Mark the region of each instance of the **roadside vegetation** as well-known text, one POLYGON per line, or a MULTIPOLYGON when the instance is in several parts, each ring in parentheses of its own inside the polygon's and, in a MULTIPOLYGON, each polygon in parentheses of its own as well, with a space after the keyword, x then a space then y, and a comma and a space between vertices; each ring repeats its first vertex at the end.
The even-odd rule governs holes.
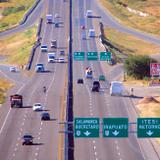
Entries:
POLYGON ((122 53, 117 55, 113 48, 112 52, 116 55, 114 56, 118 59, 122 57, 119 57, 123 54, 127 55, 128 57, 125 61, 125 66, 124 64, 125 70, 126 74, 127 72, 126 78, 127 80, 132 81, 139 80, 137 79, 143 80, 143 84, 148 84, 150 80, 149 73, 150 62, 155 62, 157 61, 153 59, 148 56, 155 54, 160 53, 160 48, 158 45, 152 44, 146 41, 140 39, 129 34, 120 32, 114 29, 107 27, 104 31, 106 39, 122 53))
POLYGON ((35 26, 31 28, 24 31, 25 32, 18 33, 14 35, 1 40, 0 41, 0 55, 6 57, 6 59, 3 63, 18 65, 24 65, 28 63, 29 56, 32 48, 35 43, 36 39, 37 26, 35 26))
POLYGON ((0 104, 4 103, 5 101, 6 92, 14 85, 9 81, 5 79, 0 78, 0 104))
POLYGON ((35 0, 11 0, 7 2, 1 2, 0 5, 0 31, 4 31, 5 30, 13 27, 19 24, 20 22, 23 18, 26 12, 30 9, 33 4, 34 4, 35 0))
POLYGON ((158 53, 160 53, 160 48, 159 46, 148 42, 138 38, 126 33, 120 32, 118 30, 112 29, 108 27, 104 29, 105 35, 105 37, 115 46, 121 50, 124 54, 131 55, 150 55, 158 53))
POLYGON ((158 0, 100 0, 100 1, 104 7, 116 17, 120 22, 124 23, 124 24, 139 30, 154 34, 159 35, 160 35, 160 28, 159 30, 160 22, 160 18, 159 20, 160 14, 160 1, 158 0), (140 15, 137 13, 133 13, 139 11, 147 15, 145 16, 140 15), (130 8, 135 11, 132 12, 130 11, 126 8, 130 8))

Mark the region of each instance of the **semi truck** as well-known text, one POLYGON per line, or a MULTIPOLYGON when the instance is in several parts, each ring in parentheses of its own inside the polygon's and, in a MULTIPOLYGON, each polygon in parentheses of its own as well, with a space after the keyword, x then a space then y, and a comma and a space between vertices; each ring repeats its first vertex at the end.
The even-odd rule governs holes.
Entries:
POLYGON ((23 107, 23 99, 22 95, 16 94, 15 95, 11 95, 10 98, 11 108, 16 107, 20 107, 18 108, 23 107))
POLYGON ((85 77, 88 78, 92 78, 93 77, 93 73, 91 67, 87 67, 85 71, 85 77))

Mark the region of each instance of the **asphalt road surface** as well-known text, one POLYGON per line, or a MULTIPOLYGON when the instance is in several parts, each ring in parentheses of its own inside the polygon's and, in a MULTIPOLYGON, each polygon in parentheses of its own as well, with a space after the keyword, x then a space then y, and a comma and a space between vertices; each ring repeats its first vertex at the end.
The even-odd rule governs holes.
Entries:
MULTIPOLYGON (((66 77, 67 67, 67 63, 55 63, 49 64, 47 60, 47 53, 42 53, 38 49, 34 61, 33 67, 28 81, 23 81, 23 79, 7 95, 18 93, 23 95, 24 99, 24 108, 10 108, 9 97, 7 99, 6 103, 0 107, 0 159, 7 160, 23 160, 21 159, 30 160, 51 160, 55 160, 59 158, 59 150, 63 150, 60 145, 59 127, 60 117, 62 117, 62 113, 63 109, 62 102, 64 102, 64 92, 66 77), (32 109, 32 105, 37 102, 38 102, 45 106, 45 111, 50 113, 51 119, 50 121, 41 121, 40 116, 41 112, 34 112, 32 109), (34 136, 33 145, 27 146, 22 146, 22 136, 26 133, 30 133, 34 136), (43 63, 45 66, 46 72, 42 73, 35 73, 34 68, 36 63, 43 63), (43 94, 43 86, 47 86, 47 92, 43 94)), ((67 47, 63 49, 67 54, 68 36, 68 12, 69 8, 68 3, 65 3, 61 0, 47 0, 45 1, 47 12, 53 14, 58 13, 60 17, 58 21, 64 24, 57 28, 55 28, 53 24, 47 24, 45 20, 43 25, 44 33, 42 42, 50 46, 50 44, 51 39, 56 39, 59 47, 56 51, 56 57, 59 58, 59 52, 62 47, 67 47)), ((14 75, 10 78, 17 80, 15 73, 10 73, 14 75)), ((7 73, 4 68, 3 72, 7 74, 7 73)), ((51 51, 51 49, 49 46, 49 50, 51 51)), ((65 59, 67 59, 65 54, 65 59)))
POLYGON ((40 17, 44 16, 41 14, 45 11, 46 1, 42 0, 41 0, 39 4, 37 6, 29 16, 27 20, 24 24, 20 25, 18 25, 18 26, 14 28, 0 33, 0 39, 2 39, 6 37, 7 36, 9 36, 24 30, 27 28, 32 26, 36 23, 37 23, 40 18, 40 17))
POLYGON ((139 38, 155 44, 160 44, 160 37, 141 32, 136 30, 123 25, 124 24, 120 24, 106 9, 100 4, 99 0, 93 0, 91 3, 91 7, 93 10, 95 15, 97 16, 101 16, 100 22, 101 20, 104 24, 116 29, 122 32, 128 33, 133 35, 139 38))
MULTIPOLYGON (((112 71, 112 74, 108 69, 107 82, 105 83, 101 82, 101 89, 100 93, 95 93, 91 91, 92 80, 86 79, 85 76, 85 68, 88 66, 92 66, 94 79, 98 79, 98 75, 103 74, 103 71, 101 65, 99 61, 86 61, 74 61, 73 67, 74 75, 74 117, 98 117, 101 119, 105 117, 127 117, 132 122, 136 122, 137 114, 129 98, 125 97, 110 97, 108 89, 109 85, 108 81, 114 80, 117 75, 122 72, 123 68, 119 67, 112 71), (84 78, 84 84, 77 84, 77 78, 84 78)), ((78 160, 84 159, 83 160, 91 159, 94 160, 133 160, 154 159, 158 159, 155 152, 150 143, 147 139, 143 140, 136 139, 136 134, 129 134, 129 138, 123 138, 119 139, 115 138, 102 138, 102 133, 100 133, 100 138, 75 138, 75 159, 78 160)), ((75 0, 73 3, 74 8, 73 9, 73 24, 74 28, 73 33, 73 40, 74 44, 73 51, 82 51, 86 52, 89 51, 98 51, 97 45, 94 38, 92 39, 87 36, 87 40, 82 40, 82 31, 80 27, 82 25, 86 25, 86 35, 88 35, 88 29, 93 28, 96 30, 93 22, 96 19, 92 18, 85 18, 86 10, 91 9, 94 11, 95 7, 92 2, 92 0, 82 1, 75 0)), ((135 127, 134 125, 129 128, 135 131, 135 127)), ((96 31, 96 36, 98 34, 96 31)))

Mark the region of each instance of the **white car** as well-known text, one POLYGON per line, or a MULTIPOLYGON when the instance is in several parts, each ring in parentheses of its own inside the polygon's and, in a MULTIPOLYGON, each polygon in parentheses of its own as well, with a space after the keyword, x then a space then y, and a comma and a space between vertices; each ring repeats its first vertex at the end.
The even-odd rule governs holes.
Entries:
POLYGON ((62 57, 60 57, 58 61, 60 62, 58 63, 64 63, 65 61, 66 60, 62 57))
POLYGON ((9 68, 10 72, 17 72, 17 70, 18 72, 17 67, 11 67, 9 68))
POLYGON ((42 103, 35 103, 33 106, 33 111, 43 111, 44 109, 44 107, 40 104, 42 103))

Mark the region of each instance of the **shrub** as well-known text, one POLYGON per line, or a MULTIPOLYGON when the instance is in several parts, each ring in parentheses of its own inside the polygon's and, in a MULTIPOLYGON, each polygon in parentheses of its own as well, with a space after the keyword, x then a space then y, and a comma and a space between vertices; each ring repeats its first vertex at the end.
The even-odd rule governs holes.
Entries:
POLYGON ((8 16, 10 14, 22 11, 23 10, 25 10, 25 6, 19 6, 15 7, 9 7, 5 9, 4 10, 2 13, 3 16, 8 16))
POLYGON ((131 76, 137 79, 143 79, 145 77, 149 77, 150 75, 150 64, 151 62, 155 62, 157 61, 153 59, 148 56, 144 55, 135 55, 133 56, 134 55, 130 56, 126 59, 124 66, 125 69, 127 74, 130 76, 131 76))

